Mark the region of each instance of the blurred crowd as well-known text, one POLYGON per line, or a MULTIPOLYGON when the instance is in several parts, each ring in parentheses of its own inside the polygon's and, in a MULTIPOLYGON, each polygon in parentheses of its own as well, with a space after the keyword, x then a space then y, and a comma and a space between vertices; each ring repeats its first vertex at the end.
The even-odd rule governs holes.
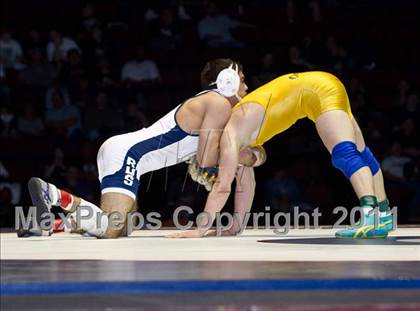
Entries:
MULTIPOLYGON (((105 139, 115 134, 134 131, 147 126, 182 101, 200 91, 199 74, 207 60, 217 57, 229 57, 242 62, 250 91, 284 73, 314 70, 324 70, 337 75, 347 88, 353 112, 362 128, 367 143, 381 162, 391 203, 398 206, 401 222, 420 222, 420 198, 419 93, 420 89, 418 52, 420 41, 420 25, 415 6, 409 2, 395 8, 393 1, 371 1, 360 7, 354 1, 253 1, 159 1, 147 2, 121 1, 23 2, 6 2, 0 15, 0 215, 0 227, 13 225, 13 206, 30 203, 26 190, 26 181, 31 176, 37 175, 96 203, 99 196, 96 167, 96 150, 105 139)), ((269 162, 257 171, 256 211, 268 206, 274 211, 289 211, 296 205, 308 210, 318 207, 327 214, 337 205, 353 206, 357 201, 347 181, 330 165, 329 156, 320 143, 313 125, 308 121, 302 121, 287 132, 267 144, 269 162)), ((180 166, 143 177, 139 205, 143 211, 156 210, 164 214, 182 203, 200 210, 206 193, 185 179, 185 166, 180 166)), ((323 218, 326 223, 333 221, 333 214, 323 218)))

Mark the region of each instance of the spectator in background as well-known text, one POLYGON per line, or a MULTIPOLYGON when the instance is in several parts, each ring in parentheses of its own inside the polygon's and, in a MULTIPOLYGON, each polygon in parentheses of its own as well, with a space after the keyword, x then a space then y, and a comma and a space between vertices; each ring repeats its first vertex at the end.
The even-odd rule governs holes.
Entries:
POLYGON ((41 36, 38 30, 34 29, 33 29, 28 32, 29 38, 24 42, 25 51, 31 51, 37 49, 35 50, 45 51, 45 43, 41 41, 41 36))
POLYGON ((206 15, 200 20, 198 27, 199 36, 201 40, 205 42, 208 46, 216 48, 224 47, 231 48, 239 48, 243 47, 243 43, 239 41, 234 38, 231 31, 241 25, 238 21, 236 21, 228 16, 219 12, 219 10, 215 2, 210 1, 207 5, 206 15))
MULTIPOLYGON (((13 197, 11 189, 2 183, 0 183, 0 206, 9 208, 12 203, 13 197)), ((2 209, 0 212, 3 212, 2 209)))
POLYGON ((104 38, 103 30, 98 26, 95 26, 91 31, 91 39, 92 39, 94 55, 98 57, 106 55, 106 51, 108 46, 104 38))
POLYGON ((67 54, 69 50, 76 49, 81 54, 81 50, 75 41, 71 38, 63 37, 61 33, 56 30, 50 30, 50 41, 47 45, 47 55, 48 61, 52 62, 61 63, 67 61, 67 54))
POLYGON ((159 17, 159 22, 156 33, 152 42, 151 45, 153 48, 169 50, 174 49, 180 39, 180 36, 177 28, 175 24, 174 15, 171 9, 166 8, 162 10, 162 11, 159 17))
POLYGON ((289 61, 287 65, 286 66, 288 70, 286 71, 291 72, 300 72, 314 69, 314 65, 311 64, 305 59, 301 56, 301 50, 296 46, 293 46, 289 47, 289 61))
MULTIPOLYGON (((312 21, 316 23, 322 22, 321 21, 321 10, 320 6, 319 1, 313 0, 312 1, 304 2, 308 5, 307 6, 311 12, 312 21)), ((296 12, 300 10, 296 10, 296 5, 297 3, 301 4, 303 3, 291 0, 287 0, 287 7, 286 9, 288 21, 289 23, 293 23, 296 22, 297 16, 296 12)))
MULTIPOLYGON (((159 15, 158 16, 157 11, 158 11, 157 6, 152 6, 146 9, 144 15, 144 20, 149 23, 154 21, 158 19, 159 15)), ((182 21, 187 21, 191 19, 191 17, 187 11, 185 6, 184 6, 183 2, 180 1, 178 4, 176 9, 177 13, 177 18, 182 21)))
POLYGON ((67 191, 69 191, 80 194, 82 196, 87 200, 96 201, 94 194, 97 190, 96 187, 82 178, 83 176, 80 171, 80 169, 76 166, 69 166, 64 174, 64 182, 62 188, 67 191))
POLYGON ((416 123, 420 122, 420 113, 418 109, 419 98, 417 93, 412 93, 408 95, 405 105, 404 118, 412 118, 412 119, 417 121, 416 123))
POLYGON ((311 0, 313 1, 309 1, 308 6, 311 11, 311 14, 314 22, 317 23, 321 22, 321 9, 319 1, 315 0, 311 0))
POLYGON ((53 107, 52 98, 54 93, 58 93, 62 96, 65 105, 70 105, 71 103, 70 96, 66 88, 60 85, 56 84, 46 90, 45 99, 45 105, 46 109, 49 109, 53 107))
POLYGON ((295 5, 293 0, 288 0, 287 3, 287 7, 286 9, 288 22, 290 23, 294 23, 296 18, 296 10, 295 5))
POLYGON ((408 95, 411 88, 410 84, 405 80, 401 80, 399 83, 398 87, 399 95, 398 101, 400 106, 404 106, 406 102, 407 95, 408 95))
POLYGON ((60 69, 60 81, 64 84, 70 89, 74 87, 72 85, 76 84, 80 77, 86 75, 86 70, 82 62, 81 55, 77 49, 72 49, 67 52, 67 62, 62 65, 60 69))
POLYGON ((404 153, 413 157, 420 156, 419 141, 419 134, 416 130, 416 122, 412 119, 408 118, 402 122, 399 132, 398 139, 403 147, 404 153))
POLYGON ((108 56, 109 52, 109 44, 107 40, 106 42, 106 37, 102 29, 98 24, 89 30, 87 35, 82 42, 82 47, 85 58, 89 64, 96 63, 98 58, 102 58, 108 56))
POLYGON ((255 88, 256 88, 272 80, 279 75, 274 67, 273 60, 273 55, 270 53, 264 53, 260 60, 261 65, 260 68, 261 68, 257 75, 254 75, 252 78, 253 84, 255 88))
POLYGON ((338 44, 336 39, 335 37, 330 35, 327 39, 325 43, 326 51, 325 57, 326 65, 332 67, 337 71, 341 71, 346 63, 347 52, 346 51, 342 46, 338 44))
POLYGON ((359 119, 363 124, 369 117, 369 110, 367 109, 365 93, 365 88, 361 81, 357 78, 352 78, 350 82, 346 87, 351 105, 352 112, 353 110, 359 119))
POLYGON ((6 137, 10 135, 11 125, 14 116, 13 115, 13 114, 8 106, 4 105, 0 105, 0 112, 1 130, 2 128, 1 136, 6 136, 6 137))
POLYGON ((144 20, 147 22, 151 22, 157 19, 158 19, 159 15, 156 13, 156 9, 150 7, 146 9, 144 15, 144 20))
POLYGON ((84 143, 80 150, 81 157, 82 159, 80 167, 81 167, 83 173, 83 177, 88 180, 97 183, 98 173, 97 169, 96 156, 96 148, 89 142, 85 143, 84 143))
POLYGON ((0 162, 0 181, 6 180, 9 176, 9 172, 8 171, 1 161, 0 162))
POLYGON ((1 217, 0 218, 4 218, 4 210, 1 210, 1 208, 9 205, 13 205, 20 204, 22 190, 20 182, 12 182, 9 180, 10 176, 9 172, 4 165, 0 162, 0 213, 1 217))
POLYGON ((102 29, 99 26, 95 26, 91 31, 91 37, 92 41, 93 53, 96 57, 104 56, 106 52, 106 45, 105 43, 102 29))
POLYGON ((393 120, 397 123, 399 123, 406 119, 410 118, 416 121, 416 123, 420 122, 420 114, 418 108, 419 98, 417 93, 412 91, 410 85, 406 80, 401 80, 398 87, 399 93, 399 98, 397 102, 393 106, 393 110, 392 112, 393 116, 393 120))
POLYGON ((91 30, 95 27, 100 25, 100 21, 97 17, 96 19, 94 6, 90 3, 86 3, 82 10, 82 25, 85 30, 91 30))
POLYGON ((325 70, 331 72, 338 72, 342 70, 344 66, 348 62, 348 58, 347 51, 339 44, 334 36, 330 35, 323 41, 321 34, 317 33, 315 34, 308 35, 304 38, 305 54, 308 58, 308 62, 313 65, 316 69, 325 70))
POLYGON ((411 163, 411 159, 403 155, 401 145, 398 141, 394 141, 391 146, 390 150, 390 154, 384 157, 381 167, 383 171, 385 178, 394 181, 405 181, 406 179, 404 174, 404 170, 405 166, 411 163))
POLYGON ((110 107, 109 99, 106 93, 102 92, 99 92, 96 97, 95 104, 93 107, 89 107, 86 114, 85 121, 85 125, 87 132, 88 137, 93 140, 99 138, 103 139, 113 135, 117 133, 121 128, 121 122, 122 124, 120 113, 110 107))
POLYGON ((25 136, 40 136, 44 131, 44 125, 41 119, 37 115, 33 104, 27 103, 25 107, 23 115, 17 117, 16 125, 18 133, 19 133, 25 136))
POLYGON ((178 14, 178 18, 183 21, 187 21, 191 19, 191 17, 187 11, 183 3, 181 2, 179 2, 177 9, 178 14))
POLYGON ((87 142, 82 145, 79 152, 81 156, 81 160, 80 165, 77 166, 80 168, 79 175, 79 179, 83 182, 85 187, 84 191, 90 201, 98 201, 99 188, 98 179, 97 165, 96 160, 96 146, 93 146, 91 142, 87 142))
POLYGON ((52 162, 45 167, 44 177, 58 185, 63 185, 64 183, 64 178, 67 167, 64 160, 64 153, 62 149, 57 147, 54 151, 52 162))
MULTIPOLYGON (((400 202, 404 201, 404 208, 403 212, 408 214, 410 219, 414 220, 416 216, 420 216, 419 202, 420 204, 420 179, 419 170, 420 158, 417 152, 417 164, 413 159, 403 155, 403 150, 399 141, 392 142, 390 155, 386 156, 382 162, 382 168, 384 175, 388 182, 388 187, 396 191, 398 195, 401 195, 400 202)), ((404 148, 404 152, 405 152, 410 151, 410 149, 404 148)))
POLYGON ((93 101, 97 93, 98 86, 95 80, 89 79, 87 75, 82 75, 76 80, 71 82, 71 88, 69 90, 73 104, 78 107, 84 109, 88 106, 89 103, 93 101))
POLYGON ((146 57, 145 49, 142 47, 138 47, 136 50, 136 54, 134 58, 123 66, 121 75, 121 79, 127 86, 134 85, 143 85, 145 86, 159 82, 161 78, 158 67, 154 61, 146 57))
POLYGON ((99 59, 96 70, 95 71, 95 80, 100 84, 100 88, 105 90, 110 91, 118 87, 119 87, 119 83, 111 69, 108 59, 104 57, 103 57, 99 59))
POLYGON ((409 217, 412 221, 412 223, 418 223, 420 220, 420 164, 420 157, 417 157, 417 162, 412 168, 412 172, 409 172, 409 174, 412 173, 412 179, 408 186, 411 188, 411 197, 407 205, 407 209, 409 212, 409 217))
POLYGON ((6 69, 4 65, 1 56, 0 58, 0 101, 3 103, 7 102, 5 101, 10 101, 10 95, 11 91, 9 86, 7 82, 7 74, 6 69))
POLYGON ((65 176, 65 180, 64 187, 62 187, 68 191, 76 192, 77 193, 81 193, 81 195, 86 195, 85 190, 79 178, 80 173, 78 167, 74 166, 69 166, 64 174, 65 176))
POLYGON ((25 85, 43 89, 44 93, 46 87, 52 84, 56 76, 56 70, 54 66, 50 63, 46 62, 45 57, 42 52, 39 48, 35 48, 28 51, 29 62, 26 68, 20 72, 20 78, 21 82, 25 85))
POLYGON ((143 112, 139 109, 136 103, 132 102, 131 103, 130 102, 125 110, 124 119, 124 127, 125 131, 129 132, 132 131, 136 131, 149 125, 147 118, 143 112))
POLYGON ((370 148, 375 151, 375 153, 383 155, 388 151, 389 143, 385 139, 387 132, 380 130, 381 127, 377 120, 373 120, 369 119, 370 114, 367 114, 366 123, 364 123, 363 128, 365 140, 369 143, 370 148))
POLYGON ((74 106, 70 104, 65 104, 63 96, 60 91, 56 89, 52 94, 52 107, 47 110, 45 119, 46 123, 46 127, 52 130, 55 134, 60 136, 64 135, 68 137, 74 137, 79 134, 81 127, 80 113, 78 109, 74 106))
POLYGON ((314 65, 315 69, 319 69, 320 66, 326 64, 325 56, 326 52, 325 49, 325 45, 322 41, 321 34, 317 32, 314 33, 309 31, 304 36, 302 43, 303 43, 302 48, 303 53, 306 57, 306 58, 309 63, 314 65))
POLYGON ((267 180, 264 186, 265 192, 269 201, 269 205, 273 210, 287 212, 291 211, 294 206, 301 204, 303 200, 301 190, 298 183, 296 179, 286 175, 286 172, 282 169, 277 169, 274 174, 271 178, 267 180))
POLYGON ((5 68, 9 68, 17 70, 24 68, 24 66, 22 63, 23 57, 23 53, 22 48, 20 43, 13 38, 11 31, 6 29, 1 32, 0 39, 0 62, 5 68))

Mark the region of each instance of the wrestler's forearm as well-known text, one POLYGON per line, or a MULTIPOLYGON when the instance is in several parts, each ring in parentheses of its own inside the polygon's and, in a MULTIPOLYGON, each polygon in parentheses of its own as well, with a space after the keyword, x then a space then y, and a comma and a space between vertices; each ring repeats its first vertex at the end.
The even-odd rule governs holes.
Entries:
POLYGON ((237 185, 235 193, 234 213, 235 213, 234 217, 233 230, 236 234, 241 233, 246 225, 244 221, 246 214, 250 211, 254 197, 255 193, 255 180, 253 168, 249 167, 245 167, 238 171, 237 181, 237 185))
POLYGON ((219 147, 220 133, 213 131, 209 131, 205 140, 202 134, 200 136, 200 141, 197 153, 197 161, 201 167, 209 167, 214 166, 218 164, 219 151, 219 147))
MULTIPOLYGON (((234 138, 236 137, 232 131, 229 136, 226 130, 221 140, 221 147, 219 167, 219 173, 216 182, 208 196, 204 211, 209 214, 209 218, 211 222, 210 224, 204 223, 208 228, 212 225, 217 213, 221 211, 229 197, 231 190, 231 185, 235 177, 238 165, 238 160, 239 148, 234 138)), ((200 234, 204 235, 207 230, 203 229, 200 229, 200 234)), ((204 224, 198 224, 199 229, 200 228, 204 224)))
POLYGON ((216 218, 216 214, 222 210, 225 204, 229 197, 230 193, 230 189, 222 189, 219 185, 219 183, 216 183, 213 188, 211 192, 209 193, 205 207, 204 212, 208 213, 208 216, 198 220, 197 225, 201 235, 204 235, 208 229, 204 229, 206 226, 209 227, 211 226, 206 222, 210 220, 212 225, 215 218, 216 218))

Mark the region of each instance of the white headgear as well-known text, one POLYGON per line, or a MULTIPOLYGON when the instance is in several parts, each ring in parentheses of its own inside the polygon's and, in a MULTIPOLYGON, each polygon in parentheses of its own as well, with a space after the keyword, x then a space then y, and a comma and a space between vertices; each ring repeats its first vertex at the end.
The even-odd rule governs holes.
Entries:
POLYGON ((234 64, 232 64, 228 67, 219 72, 216 81, 209 85, 216 85, 217 89, 223 96, 228 97, 235 96, 239 97, 237 93, 238 93, 240 86, 240 77, 238 71, 238 67, 235 63, 235 69, 233 69, 234 64))

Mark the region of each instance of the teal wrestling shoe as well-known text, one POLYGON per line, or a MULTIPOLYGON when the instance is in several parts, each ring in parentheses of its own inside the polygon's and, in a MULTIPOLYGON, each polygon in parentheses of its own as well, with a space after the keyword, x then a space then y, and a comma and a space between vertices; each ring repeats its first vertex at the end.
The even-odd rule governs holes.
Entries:
POLYGON ((338 230, 335 234, 336 238, 357 239, 365 239, 386 238, 390 231, 394 230, 393 225, 393 215, 386 212, 380 212, 379 216, 379 220, 377 225, 375 228, 375 215, 368 213, 373 209, 374 203, 368 201, 372 198, 366 197, 361 198, 361 203, 370 203, 365 205, 363 209, 364 213, 364 222, 362 225, 359 221, 355 227, 351 227, 344 229, 338 230))
POLYGON ((393 219, 394 221, 394 215, 390 208, 388 199, 384 199, 383 201, 378 202, 378 204, 380 212, 380 223, 383 224, 388 231, 392 231, 395 229, 394 226, 393 219), (391 213, 391 214, 388 213, 392 212, 391 213))

